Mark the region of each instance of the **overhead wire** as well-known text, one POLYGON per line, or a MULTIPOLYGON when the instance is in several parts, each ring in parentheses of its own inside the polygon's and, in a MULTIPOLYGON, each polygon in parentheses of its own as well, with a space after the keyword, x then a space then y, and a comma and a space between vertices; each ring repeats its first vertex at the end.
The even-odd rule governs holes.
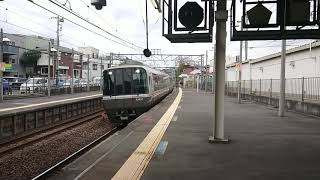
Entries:
POLYGON ((30 2, 39 7, 51 13, 64 18, 67 21, 88 31, 99 36, 104 38, 105 39, 115 43, 126 47, 131 49, 136 50, 136 49, 128 45, 121 42, 116 41, 105 36, 90 29, 84 26, 69 19, 45 7, 31 0, 28 0, 28 2, 30 2))
POLYGON ((80 15, 75 12, 72 10, 67 8, 58 2, 59 1, 53 0, 49 0, 50 2, 54 4, 75 16, 91 25, 106 33, 111 36, 126 43, 134 46, 138 48, 143 49, 143 48, 139 46, 134 44, 134 43, 128 41, 115 35, 95 24, 88 20, 87 20, 80 15))

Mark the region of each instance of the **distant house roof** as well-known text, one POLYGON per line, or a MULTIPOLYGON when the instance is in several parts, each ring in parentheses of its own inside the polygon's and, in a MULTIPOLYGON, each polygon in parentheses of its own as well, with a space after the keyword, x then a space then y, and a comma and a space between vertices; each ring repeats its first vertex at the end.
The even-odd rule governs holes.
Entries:
POLYGON ((182 74, 192 75, 193 74, 189 74, 194 70, 194 67, 186 67, 188 68, 184 68, 182 74))

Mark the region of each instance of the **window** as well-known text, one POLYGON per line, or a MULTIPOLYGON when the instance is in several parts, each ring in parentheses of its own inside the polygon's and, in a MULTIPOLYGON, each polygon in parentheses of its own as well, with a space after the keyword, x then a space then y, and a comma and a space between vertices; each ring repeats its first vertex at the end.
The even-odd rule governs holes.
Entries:
POLYGON ((124 69, 119 68, 119 69, 104 71, 104 95, 122 95, 139 94, 143 94, 148 93, 147 79, 147 75, 145 70, 141 68, 122 68, 124 69))
POLYGON ((67 69, 60 69, 59 72, 60 75, 66 75, 67 73, 67 69))
POLYGON ((46 67, 41 67, 41 75, 48 75, 48 68, 46 67))
POLYGON ((98 65, 97 64, 93 64, 93 70, 97 70, 98 69, 98 65))
POLYGON ((104 81, 106 82, 102 84, 104 84, 103 93, 105 95, 114 95, 114 85, 115 79, 114 74, 114 70, 110 70, 108 71, 104 71, 104 81))
POLYGON ((135 68, 133 74, 133 93, 137 94, 141 94, 148 93, 147 88, 147 75, 145 70, 141 68, 135 68))
POLYGON ((12 58, 11 61, 12 64, 15 64, 16 62, 15 58, 12 58))

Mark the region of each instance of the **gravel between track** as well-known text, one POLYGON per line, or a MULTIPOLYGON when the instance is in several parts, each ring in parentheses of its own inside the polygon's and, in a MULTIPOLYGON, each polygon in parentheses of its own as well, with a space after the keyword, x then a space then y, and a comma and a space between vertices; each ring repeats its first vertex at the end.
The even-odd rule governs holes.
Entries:
POLYGON ((109 121, 98 118, 98 119, 91 121, 85 123, 73 128, 54 136, 45 139, 41 141, 29 146, 22 149, 17 150, 0 158, 0 179, 20 179, 18 180, 27 179, 31 179, 45 170, 54 165, 99 137, 112 129, 112 127, 109 121))

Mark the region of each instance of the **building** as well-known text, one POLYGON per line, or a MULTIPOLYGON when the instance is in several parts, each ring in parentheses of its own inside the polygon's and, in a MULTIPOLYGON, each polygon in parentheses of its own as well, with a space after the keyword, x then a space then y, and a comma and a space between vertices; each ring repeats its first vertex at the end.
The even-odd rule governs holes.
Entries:
POLYGON ((10 73, 11 74, 3 75, 6 76, 8 75, 11 76, 28 77, 34 70, 31 68, 27 68, 23 66, 20 62, 20 58, 22 57, 23 53, 29 50, 32 50, 48 48, 48 42, 51 41, 53 42, 53 40, 39 36, 30 35, 12 34, 4 33, 4 37, 10 40, 11 45, 16 48, 18 52, 14 55, 10 55, 10 59, 7 64, 11 64, 6 66, 8 66, 13 67, 10 73))
MULTIPOLYGON (((320 77, 320 41, 316 41, 311 44, 308 44, 290 49, 286 51, 286 78, 291 78, 314 77, 320 77)), ((280 70, 281 56, 281 52, 273 54, 256 59, 248 60, 243 62, 241 67, 242 73, 242 80, 259 79, 280 79, 280 70)), ((236 62, 232 62, 226 65, 226 81, 234 81, 238 80, 238 75, 239 67, 236 62)))
POLYGON ((15 42, 13 42, 8 38, 3 38, 3 59, 4 67, 3 76, 6 77, 18 77, 23 75, 19 73, 19 68, 20 68, 17 63, 18 63, 18 56, 19 50, 16 46, 15 48, 15 42))
MULTIPOLYGON (((9 39, 12 46, 4 47, 10 50, 10 54, 5 54, 6 63, 7 63, 6 67, 11 67, 10 72, 5 72, 4 76, 18 76, 25 77, 34 76, 39 77, 48 75, 48 69, 49 59, 48 54, 49 42, 51 42, 53 48, 56 49, 58 48, 54 45, 54 40, 44 37, 31 35, 11 34, 6 33, 4 36, 5 38, 9 39), (24 53, 31 50, 37 50, 41 52, 41 56, 37 62, 36 68, 29 67, 25 67, 19 62, 24 53), (12 52, 14 47, 16 52, 12 52)), ((72 61, 72 49, 59 46, 59 55, 57 55, 57 52, 52 52, 50 64, 51 68, 51 76, 54 77, 57 75, 57 69, 59 69, 58 76, 61 77, 67 78, 71 77, 72 61), (56 68, 57 58, 60 66, 56 68)), ((74 78, 81 78, 82 70, 82 53, 73 50, 74 54, 73 64, 74 74, 74 78)))
MULTIPOLYGON (((73 50, 69 48, 63 47, 59 47, 59 53, 58 57, 59 61, 58 60, 59 64, 58 68, 56 68, 57 62, 57 52, 52 52, 50 60, 51 76, 52 77, 56 77, 58 72, 58 76, 64 78, 68 78, 72 77, 72 69, 73 67, 74 78, 81 78, 82 70, 82 53, 73 50), (74 54, 73 59, 72 57, 72 53, 74 54), (57 69, 59 70, 57 73, 57 69)), ((41 49, 41 56, 37 63, 37 69, 36 67, 37 75, 38 76, 47 76, 48 74, 48 70, 49 58, 48 53, 46 49, 41 49)), ((53 45, 53 49, 57 50, 57 47, 53 45)))

